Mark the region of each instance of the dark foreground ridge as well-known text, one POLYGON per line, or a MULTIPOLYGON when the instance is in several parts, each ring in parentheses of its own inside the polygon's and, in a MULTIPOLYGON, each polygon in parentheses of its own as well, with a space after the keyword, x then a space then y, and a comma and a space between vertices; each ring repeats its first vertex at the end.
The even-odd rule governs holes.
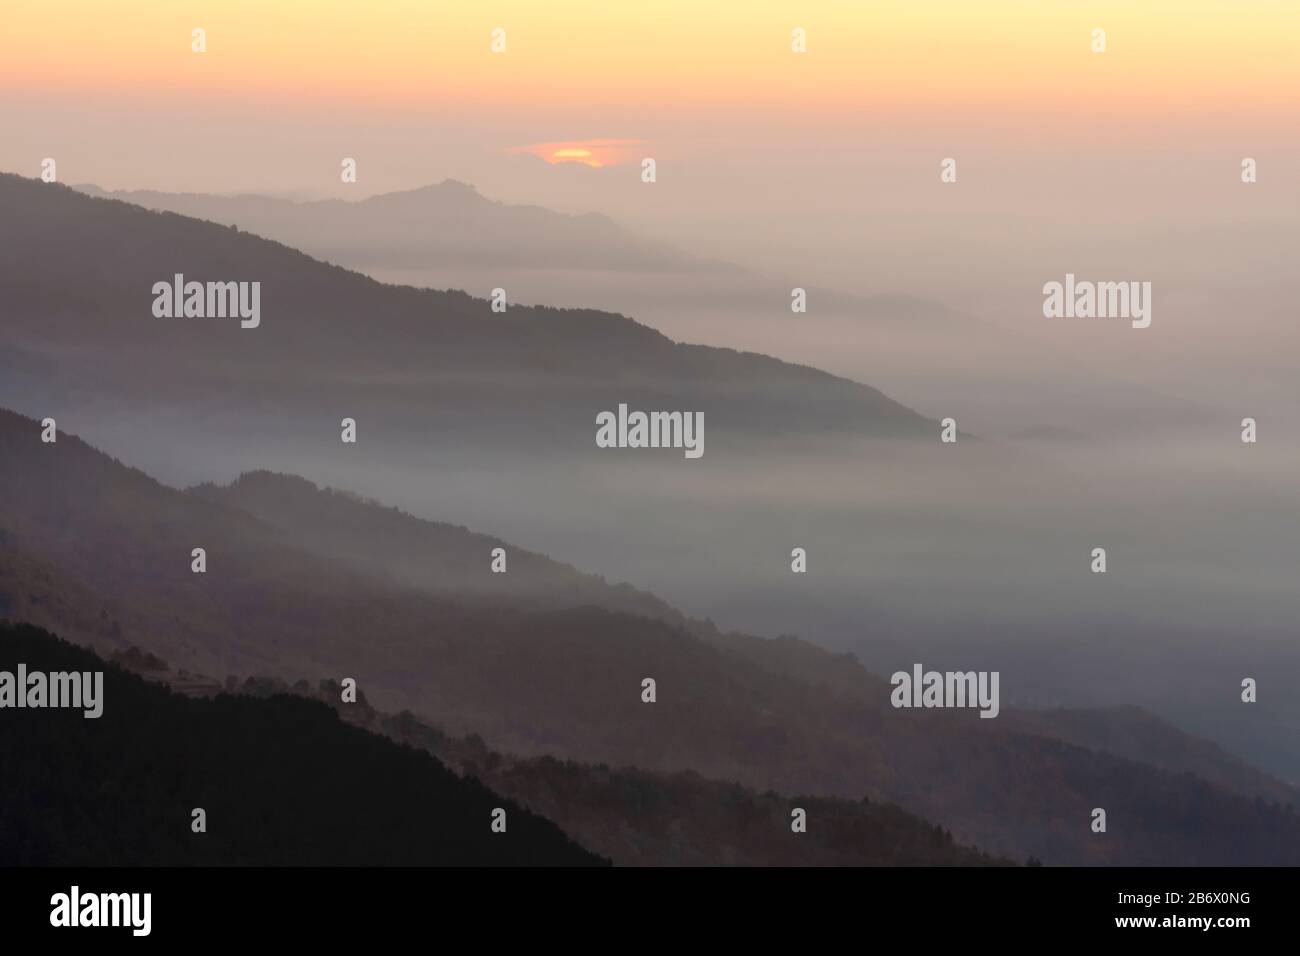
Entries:
POLYGON ((428 754, 345 723, 325 704, 283 694, 264 698, 222 695, 210 700, 184 698, 33 626, 0 624, 0 670, 14 671, 19 661, 43 671, 104 671, 104 716, 87 721, 78 710, 5 710, 0 713, 0 865, 589 865, 604 862, 572 841, 554 824, 493 793, 478 781, 458 776, 428 754), (206 810, 207 832, 192 833, 191 812, 196 806, 206 810), (507 832, 491 832, 492 812, 497 807, 506 810, 507 832))
MULTIPOLYGON (((618 865, 847 866, 1003 866, 1012 864, 956 842, 948 831, 889 803, 759 792, 736 783, 712 780, 690 770, 671 774, 558 759, 552 756, 524 758, 491 750, 479 736, 456 737, 420 721, 407 710, 393 716, 373 709, 360 693, 356 702, 342 704, 337 683, 323 680, 314 691, 304 680, 293 684, 263 676, 232 685, 232 692, 263 697, 296 692, 331 706, 345 721, 433 754, 439 761, 544 814, 585 845, 618 865), (793 808, 801 810, 812 823, 799 833, 792 829, 793 808)), ((122 660, 154 667, 153 676, 175 686, 164 662, 136 651, 118 655, 122 660)))

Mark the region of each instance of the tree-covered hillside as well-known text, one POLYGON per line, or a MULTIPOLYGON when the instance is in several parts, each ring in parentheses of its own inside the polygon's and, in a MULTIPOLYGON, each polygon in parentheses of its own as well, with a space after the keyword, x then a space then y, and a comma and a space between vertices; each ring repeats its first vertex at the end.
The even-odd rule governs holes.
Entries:
POLYGON ((80 709, 0 709, 0 865, 565 865, 601 863, 550 822, 491 792, 476 780, 459 777, 427 753, 345 723, 326 705, 294 696, 188 698, 143 679, 30 625, 0 625, 0 670, 15 673, 20 662, 33 671, 104 671, 103 714, 88 720, 80 709), (505 809, 505 832, 492 832, 494 809, 505 809), (205 810, 206 832, 193 832, 193 810, 205 810))

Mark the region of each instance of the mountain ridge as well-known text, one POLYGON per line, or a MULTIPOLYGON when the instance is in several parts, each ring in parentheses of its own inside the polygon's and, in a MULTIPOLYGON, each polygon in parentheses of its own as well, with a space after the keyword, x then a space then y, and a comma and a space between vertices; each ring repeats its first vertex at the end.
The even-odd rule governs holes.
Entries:
POLYGON ((149 190, 106 190, 93 184, 77 184, 70 187, 89 196, 125 201, 157 210, 198 217, 275 238, 277 233, 290 239, 290 245, 328 257, 344 256, 352 262, 416 263, 429 257, 465 263, 489 260, 512 266, 595 268, 688 273, 739 271, 739 266, 692 256, 664 242, 641 238, 599 212, 567 213, 528 203, 512 203, 488 198, 469 182, 446 178, 440 182, 370 195, 362 198, 289 199, 245 193, 227 195, 149 190), (336 238, 320 230, 325 214, 345 217, 349 239, 336 238), (438 236, 439 228, 457 228, 456 244, 444 243, 438 236))
POLYGON ((153 212, 120 200, 91 198, 67 187, 1 174, 0 207, 25 230, 0 232, 0 280, 10 291, 10 320, 0 327, 0 365, 7 350, 37 358, 22 367, 21 387, 0 385, 0 403, 27 409, 44 400, 85 409, 105 403, 151 411, 160 406, 228 410, 268 443, 283 444, 283 433, 269 431, 268 411, 283 421, 315 419, 323 406, 367 412, 405 445, 426 445, 430 438, 492 454, 504 448, 539 456, 593 456, 594 414, 625 401, 633 408, 692 408, 707 414, 711 447, 751 448, 827 434, 867 438, 932 438, 936 424, 867 385, 755 353, 678 343, 626 316, 589 310, 510 304, 504 314, 466 293, 389 285, 316 259, 282 243, 172 213, 153 212), (203 280, 261 281, 263 318, 256 329, 240 329, 237 320, 156 319, 151 312, 153 285, 176 274, 203 280))
MULTIPOLYGON (((706 641, 682 626, 587 604, 532 610, 504 598, 485 605, 385 583, 336 560, 295 548, 257 516, 151 481, 63 432, 56 445, 41 444, 39 423, 5 411, 0 417, 0 600, 8 613, 109 651, 134 643, 196 672, 325 677, 352 676, 385 711, 407 710, 457 736, 477 732, 501 751, 673 773, 688 769, 762 790, 889 801, 949 828, 958 839, 1000 856, 1080 863, 1279 862, 1300 858, 1300 826, 1285 806, 1294 792, 1261 776, 1256 798, 1214 782, 1185 771, 1164 770, 1019 727, 1014 707, 992 722, 964 713, 893 710, 886 681, 808 645, 723 634, 706 641), (1121 839, 1096 840, 1088 829, 1088 809, 1099 804, 1125 823, 1121 839), (199 542, 208 548, 208 574, 190 573, 190 549, 199 542), (639 699, 642 678, 657 679, 659 700, 651 707, 639 699)), ((487 555, 469 554, 466 563, 489 576, 487 555)), ((1090 739, 1087 725, 1073 731, 1077 741, 1090 739)))
POLYGON ((0 750, 5 756, 6 785, 0 789, 0 864, 9 866, 306 865, 594 865, 609 862, 580 847, 550 821, 493 792, 476 779, 459 776, 429 754, 340 721, 336 712, 317 701, 283 695, 263 699, 225 696, 206 701, 182 697, 35 627, 0 623, 0 668, 22 663, 38 672, 103 672, 103 714, 89 721, 77 710, 11 711, 0 724, 0 750), (505 811, 506 832, 491 831, 492 814, 505 811), (204 831, 193 831, 192 808, 203 809, 204 831))

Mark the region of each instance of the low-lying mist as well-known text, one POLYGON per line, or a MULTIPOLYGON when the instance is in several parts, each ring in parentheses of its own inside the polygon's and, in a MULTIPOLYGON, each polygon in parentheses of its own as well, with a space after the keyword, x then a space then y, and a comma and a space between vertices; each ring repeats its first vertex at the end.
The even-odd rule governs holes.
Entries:
POLYGON ((1283 696, 1286 681, 1300 675, 1294 627, 1300 605, 1293 573, 1300 560, 1300 454, 1274 440, 1243 444, 1239 429, 1166 431, 1161 441, 985 440, 964 436, 955 444, 903 441, 803 441, 747 447, 714 434, 702 459, 686 461, 679 450, 590 449, 576 454, 513 454, 494 445, 340 444, 326 433, 308 442, 312 423, 275 420, 274 435, 246 410, 231 408, 196 421, 179 412, 76 413, 80 437, 172 485, 231 480, 243 471, 266 467, 363 494, 421 517, 457 523, 655 593, 693 616, 710 618, 721 627, 765 635, 793 634, 855 655, 883 676, 918 662, 941 669, 999 670, 1008 707, 1142 705, 1288 779, 1300 779, 1300 701, 1283 696), (1241 702, 1241 680, 1258 680, 1259 703, 1241 702), (791 550, 807 551, 808 573, 791 572, 791 550), (1106 573, 1093 573, 1094 548, 1106 550, 1106 573))

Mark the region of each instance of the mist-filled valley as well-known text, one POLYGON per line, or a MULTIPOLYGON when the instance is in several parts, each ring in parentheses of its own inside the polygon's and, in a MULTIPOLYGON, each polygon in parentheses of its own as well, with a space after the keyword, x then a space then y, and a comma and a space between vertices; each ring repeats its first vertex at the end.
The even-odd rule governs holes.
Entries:
MULTIPOLYGON (((904 297, 831 297, 864 333, 811 313, 754 310, 752 329, 711 336, 804 342, 850 367, 880 369, 865 385, 907 381, 910 394, 933 390, 922 417, 869 387, 731 349, 687 348, 617 315, 520 308, 496 316, 482 298, 378 285, 238 231, 61 191, 51 197, 11 177, 5 185, 16 207, 49 201, 40 229, 12 247, 0 404, 38 419, 48 415, 92 444, 174 487, 229 481, 258 468, 297 475, 429 518, 466 526, 654 594, 690 615, 761 636, 793 635, 854 655, 876 675, 924 666, 1001 671, 1006 703, 1031 708, 1140 705, 1290 781, 1300 777, 1300 701, 1283 689, 1300 671, 1295 640, 1299 442, 1286 402, 1252 407, 1180 367, 1153 368, 1150 386, 1139 383, 1131 353, 1113 388, 1105 355, 1151 348, 1141 331, 1114 323, 1064 370, 1045 359, 1081 326, 1017 337, 1004 318, 980 352, 969 316, 904 297), (264 327, 150 317, 148 285, 172 275, 142 249, 189 269, 266 276, 264 327), (691 459, 680 449, 597 448, 596 415, 619 407, 703 412, 702 456, 691 459), (80 222, 76 240, 52 260, 64 217, 80 222), (956 416, 960 439, 941 443, 938 417, 956 416), (1242 417, 1259 416, 1259 442, 1241 442, 1242 417), (1057 378, 1041 404, 1016 393, 1057 378), (1242 679, 1258 680, 1259 703, 1241 703, 1242 679), (342 418, 356 421, 357 443, 339 443, 342 418), (1182 374, 1181 395, 1162 393, 1160 379, 1182 374), (792 549, 806 549, 807 573, 792 573, 792 549), (1106 549, 1106 573, 1093 573, 1094 548, 1106 549), (72 278, 93 276, 94 298, 72 278)), ((726 311, 732 274, 711 264, 678 265, 685 314, 726 311), (708 282, 721 292, 692 300, 708 282)), ((628 275, 614 276, 606 294, 632 289, 628 275)), ((1258 395, 1275 395, 1267 375, 1258 395)))
MULTIPOLYGON (((792 634, 858 657, 869 670, 885 676, 919 662, 942 669, 999 670, 1006 702, 1027 707, 1141 705, 1287 779, 1300 775, 1300 702, 1282 690, 1300 666, 1292 631, 1299 606, 1293 570, 1300 557, 1297 453, 1241 444, 1230 422, 1217 443, 1189 437, 1177 443, 999 442, 964 437, 957 443, 818 441, 713 451, 692 462, 673 449, 645 450, 635 461, 594 447, 547 457, 390 440, 376 427, 354 448, 339 445, 329 422, 281 419, 265 411, 256 428, 253 409, 204 416, 201 442, 184 415, 135 410, 125 417, 69 407, 60 420, 75 420, 86 439, 173 485, 231 481, 244 471, 266 468, 357 492, 416 515, 468 526, 659 595, 691 615, 759 635, 792 634), (1243 713, 1241 680, 1258 680, 1261 701, 1243 713), (791 573, 791 550, 807 549, 808 573, 791 573), (1107 549, 1107 573, 1091 572, 1093 548, 1107 549)), ((595 421, 574 421, 575 432, 591 437, 595 421)))

